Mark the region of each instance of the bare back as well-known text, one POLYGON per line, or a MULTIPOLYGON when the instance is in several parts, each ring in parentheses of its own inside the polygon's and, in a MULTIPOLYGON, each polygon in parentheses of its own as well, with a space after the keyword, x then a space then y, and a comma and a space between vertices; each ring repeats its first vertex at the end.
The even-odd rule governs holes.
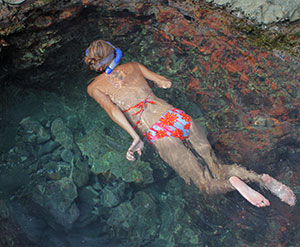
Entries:
MULTIPOLYGON (((96 77, 94 81, 89 85, 88 90, 96 88, 109 97, 113 103, 123 111, 137 104, 150 96, 149 100, 155 101, 155 104, 148 104, 146 109, 142 116, 140 125, 138 126, 141 131, 144 132, 151 126, 165 113, 173 107, 163 100, 155 96, 153 93, 137 63, 132 62, 118 66, 110 75, 104 73, 96 77)), ((136 122, 137 118, 138 117, 130 115, 138 110, 136 108, 131 110, 125 114, 132 124, 136 122)))

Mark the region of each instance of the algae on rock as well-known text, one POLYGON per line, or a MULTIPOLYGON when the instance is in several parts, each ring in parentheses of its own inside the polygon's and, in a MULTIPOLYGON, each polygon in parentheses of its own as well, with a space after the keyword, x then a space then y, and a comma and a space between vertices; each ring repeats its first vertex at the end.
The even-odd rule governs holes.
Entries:
POLYGON ((125 182, 134 182, 139 183, 148 184, 153 182, 152 168, 151 168, 149 163, 141 161, 139 159, 133 162, 128 161, 125 156, 127 148, 130 144, 127 139, 121 137, 117 140, 103 134, 103 129, 93 129, 88 132, 84 137, 77 141, 77 144, 83 155, 87 156, 89 160, 89 164, 91 165, 91 172, 97 175, 100 174, 109 174, 113 175, 117 178, 121 178, 125 182))
POLYGON ((147 184, 153 182, 152 169, 149 163, 138 160, 134 162, 129 162, 131 161, 126 160, 125 155, 120 153, 116 151, 109 151, 102 156, 96 161, 94 161, 91 170, 96 175, 110 171, 110 173, 126 182, 135 182, 147 184))

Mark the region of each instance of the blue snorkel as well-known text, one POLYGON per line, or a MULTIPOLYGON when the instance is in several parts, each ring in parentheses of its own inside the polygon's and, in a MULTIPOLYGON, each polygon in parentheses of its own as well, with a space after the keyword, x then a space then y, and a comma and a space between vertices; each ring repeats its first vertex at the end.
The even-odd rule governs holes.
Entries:
MULTIPOLYGON (((122 57, 122 51, 118 48, 114 47, 111 43, 106 41, 115 51, 116 52, 116 56, 114 60, 110 63, 108 67, 106 68, 105 73, 110 74, 115 68, 118 64, 120 60, 122 57)), ((97 63, 93 65, 94 69, 96 69, 105 64, 112 59, 113 59, 114 55, 114 53, 112 53, 97 63)), ((88 47, 85 52, 85 55, 88 56, 87 54, 88 52, 88 47)))
POLYGON ((114 69, 117 65, 122 57, 122 51, 118 48, 114 47, 110 42, 107 42, 111 47, 115 49, 116 53, 116 57, 115 58, 106 69, 105 72, 108 74, 110 74, 114 69))

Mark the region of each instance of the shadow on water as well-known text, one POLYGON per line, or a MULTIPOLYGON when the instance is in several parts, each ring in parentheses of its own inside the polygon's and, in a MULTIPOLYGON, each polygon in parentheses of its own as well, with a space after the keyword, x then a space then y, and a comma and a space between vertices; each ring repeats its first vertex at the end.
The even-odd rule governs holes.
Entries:
MULTIPOLYGON (((266 246, 287 246, 296 247, 300 241, 299 204, 294 208, 286 206, 269 193, 254 184, 250 185, 271 199, 271 207, 258 209, 250 205, 237 192, 211 197, 204 196, 193 186, 186 186, 158 157, 151 147, 147 147, 142 162, 151 163, 155 183, 141 184, 130 181, 126 185, 112 172, 101 172, 98 176, 88 173, 88 179, 82 184, 75 182, 79 195, 75 200, 82 214, 70 229, 66 222, 61 223, 65 229, 49 218, 46 203, 35 197, 33 204, 30 191, 65 177, 74 178, 72 172, 84 173, 80 164, 90 167, 87 160, 88 152, 78 158, 80 151, 72 149, 75 157, 62 156, 54 151, 60 148, 62 154, 64 149, 47 137, 48 149, 30 140, 30 133, 20 127, 20 121, 29 116, 40 129, 51 129, 51 122, 61 117, 72 132, 75 142, 83 142, 84 136, 93 136, 93 131, 98 128, 102 131, 103 145, 97 152, 124 152, 131 141, 86 94, 86 84, 97 74, 88 70, 82 63, 84 52, 89 43, 98 38, 109 40, 124 52, 122 62, 137 61, 172 80, 174 87, 168 90, 154 89, 155 93, 175 106, 185 110, 205 128, 216 153, 224 163, 239 163, 260 173, 267 173, 292 186, 298 198, 299 192, 299 170, 300 152, 299 127, 299 70, 294 69, 300 64, 297 58, 293 60, 251 45, 234 35, 215 30, 198 30, 197 25, 201 26, 200 20, 190 19, 185 33, 178 34, 170 32, 164 36, 161 31, 163 23, 152 16, 137 17, 127 12, 98 12, 88 8, 77 19, 62 23, 57 34, 61 40, 61 47, 49 54, 43 64, 37 67, 18 70, 13 46, 5 52, 12 55, 1 61, 5 66, 5 77, 1 76, 1 139, 0 186, 1 218, 8 228, 7 233, 20 240, 27 238, 23 246, 31 246, 27 240, 38 246, 107 246, 239 246, 243 247, 266 246), (110 205, 97 201, 91 193, 100 194, 107 189, 112 190, 117 186, 124 187, 122 195, 118 192, 119 201, 110 205), (59 169, 48 164, 51 159, 60 164, 59 169), (20 224, 23 233, 11 233, 20 224), (201 48, 193 45, 196 35, 201 48), (90 201, 94 198, 95 205, 87 203, 84 198, 90 201), (142 207, 136 206, 143 201, 149 202, 142 207), (145 211, 153 203, 154 211, 145 211), (136 210, 136 216, 130 211, 130 207, 136 210), (150 232, 141 231, 142 226, 150 232), (75 161, 75 168, 69 168, 75 161), (136 194, 141 198, 138 202, 136 194)), ((172 20, 166 19, 164 24, 170 24, 172 20)))

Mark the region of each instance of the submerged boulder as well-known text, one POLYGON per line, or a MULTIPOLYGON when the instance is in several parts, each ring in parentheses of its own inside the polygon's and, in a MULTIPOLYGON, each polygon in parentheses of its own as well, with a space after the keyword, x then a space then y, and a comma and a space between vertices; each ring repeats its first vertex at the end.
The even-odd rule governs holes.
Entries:
POLYGON ((115 235, 121 238, 124 237, 128 238, 132 246, 140 246, 154 238, 157 234, 159 230, 159 219, 158 210, 156 204, 154 200, 151 196, 141 190, 140 192, 137 192, 133 200, 122 203, 118 206, 112 209, 112 213, 110 217, 107 222, 112 229, 115 235))
POLYGON ((65 149, 70 150, 73 148, 73 143, 74 145, 73 139, 73 135, 70 129, 66 126, 64 122, 61 118, 58 118, 54 120, 51 125, 51 130, 52 134, 54 137, 56 142, 60 143, 65 149))
POLYGON ((100 196, 98 191, 93 188, 93 186, 85 186, 87 187, 83 187, 79 192, 79 195, 78 206, 80 210, 80 215, 76 223, 77 228, 78 227, 84 227, 98 220, 98 219, 102 212, 101 213, 100 200, 100 196))
POLYGON ((76 188, 80 188, 82 187, 88 182, 89 178, 90 171, 88 166, 87 162, 81 161, 82 160, 77 160, 74 165, 74 167, 73 171, 71 175, 72 175, 72 179, 75 184, 78 187, 76 188))
POLYGON ((114 185, 106 185, 101 192, 101 204, 105 207, 109 207, 109 208, 117 206, 122 200, 124 198, 125 194, 126 184, 123 182, 119 183, 115 183, 114 185))
POLYGON ((152 170, 149 163, 145 162, 139 160, 132 163, 126 159, 124 155, 116 151, 111 151, 106 153, 97 160, 93 162, 91 170, 93 173, 97 175, 101 173, 105 173, 109 171, 112 174, 116 177, 121 179, 126 182, 134 182, 147 184, 153 182, 152 170))
POLYGON ((200 230, 193 228, 191 216, 187 213, 186 208, 186 202, 183 198, 182 192, 183 188, 183 181, 180 177, 176 177, 168 181, 165 188, 165 192, 159 193, 157 200, 159 200, 160 210, 160 215, 161 223, 160 228, 159 235, 153 246, 204 246, 204 245, 201 239, 200 230))
POLYGON ((106 174, 113 175, 117 178, 121 178, 125 182, 132 182, 145 184, 149 184, 153 182, 153 178, 152 169, 148 162, 144 162, 139 159, 134 162, 128 161, 125 156, 126 152, 124 146, 130 145, 124 139, 120 138, 117 140, 111 138, 104 135, 102 129, 93 129, 88 132, 84 137, 77 141, 77 144, 83 155, 85 155, 88 157, 91 168, 91 172, 96 175, 102 174, 106 174))
POLYGON ((49 140, 50 140, 51 137, 49 132, 42 126, 40 122, 34 120, 29 117, 25 117, 20 123, 20 124, 24 131, 24 140, 28 142, 35 142, 39 144, 43 143, 49 140))
POLYGON ((47 222, 55 228, 57 224, 64 227, 66 229, 70 229, 75 221, 79 216, 79 209, 74 201, 77 196, 77 190, 75 185, 70 179, 64 178, 63 179, 50 181, 45 184, 36 186, 33 192, 32 198, 34 202, 41 206, 42 210, 45 214, 47 222))

